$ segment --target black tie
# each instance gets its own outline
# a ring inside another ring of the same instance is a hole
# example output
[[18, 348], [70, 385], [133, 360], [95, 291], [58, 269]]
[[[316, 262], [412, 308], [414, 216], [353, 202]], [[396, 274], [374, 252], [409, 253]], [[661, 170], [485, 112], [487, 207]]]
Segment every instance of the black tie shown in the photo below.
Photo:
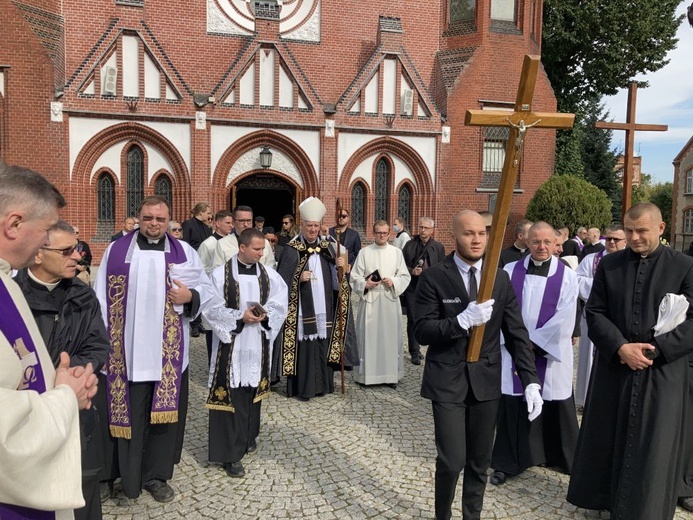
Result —
[[478, 291], [477, 282], [475, 273], [477, 269], [473, 266], [469, 268], [469, 297], [470, 301], [477, 301]]

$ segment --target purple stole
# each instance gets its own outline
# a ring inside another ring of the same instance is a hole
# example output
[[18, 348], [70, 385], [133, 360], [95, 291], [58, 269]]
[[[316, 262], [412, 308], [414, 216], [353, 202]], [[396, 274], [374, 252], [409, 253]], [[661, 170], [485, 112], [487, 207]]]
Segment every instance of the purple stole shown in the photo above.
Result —
[[[559, 260], [557, 264], [557, 269], [554, 275], [547, 277], [547, 280], [536, 326], [537, 329], [541, 328], [555, 313], [560, 296], [565, 265]], [[524, 265], [524, 260], [521, 260], [516, 263], [511, 276], [511, 282], [518, 300], [518, 306], [522, 309], [524, 283], [527, 271]], [[545, 378], [548, 360], [545, 356], [535, 357], [535, 363], [540, 383], [543, 387]], [[513, 360], [512, 364], [513, 392], [521, 394], [523, 391], [522, 384], [518, 376], [516, 367]], [[533, 262], [530, 257], [529, 262]]]
[[[0, 325], [0, 329], [11, 345], [22, 363], [24, 374], [18, 390], [33, 390], [40, 394], [46, 391], [45, 379], [36, 347], [24, 321], [4, 282], [0, 279]], [[0, 504], [0, 520], [55, 520], [55, 512], [31, 509], [14, 505]]]
[[603, 250], [596, 254], [593, 260], [593, 267], [592, 272], [593, 278], [596, 273], [598, 266], [606, 251], [604, 248]]
[[[124, 345], [124, 341], [130, 261], [129, 251], [135, 248], [138, 233], [132, 233], [112, 243], [108, 259], [107, 270], [107, 328], [110, 341], [110, 346], [106, 367], [109, 429], [112, 437], [131, 439], [131, 420], [128, 377]], [[184, 338], [184, 329], [182, 316], [176, 313], [171, 302], [166, 298], [163, 327], [162, 348], [162, 377], [155, 385], [151, 410], [151, 423], [174, 423], [178, 421], [178, 410], [183, 360]], [[164, 239], [168, 241], [170, 251], [165, 253], [166, 270], [165, 285], [170, 290], [169, 268], [174, 264], [186, 262], [186, 254], [178, 241], [167, 234]]]

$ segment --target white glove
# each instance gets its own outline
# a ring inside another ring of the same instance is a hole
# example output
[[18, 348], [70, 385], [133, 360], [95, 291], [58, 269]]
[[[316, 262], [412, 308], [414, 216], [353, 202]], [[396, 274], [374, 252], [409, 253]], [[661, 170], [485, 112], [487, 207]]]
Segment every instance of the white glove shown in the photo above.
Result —
[[529, 421], [532, 421], [540, 415], [544, 403], [541, 394], [541, 388], [539, 384], [533, 383], [526, 386], [524, 393], [527, 404], [528, 413], [529, 413], [528, 417]]
[[481, 325], [489, 321], [491, 317], [493, 309], [494, 299], [490, 299], [477, 305], [476, 301], [470, 302], [464, 311], [457, 315], [458, 322], [462, 328], [469, 330], [471, 327]]

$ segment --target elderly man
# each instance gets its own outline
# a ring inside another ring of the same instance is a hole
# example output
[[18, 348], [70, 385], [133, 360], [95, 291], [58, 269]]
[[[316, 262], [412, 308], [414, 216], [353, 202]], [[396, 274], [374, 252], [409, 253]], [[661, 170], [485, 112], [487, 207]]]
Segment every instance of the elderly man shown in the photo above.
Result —
[[[580, 507], [610, 511], [613, 520], [673, 519], [685, 464], [686, 420], [691, 408], [688, 398], [689, 357], [693, 351], [693, 308], [689, 303], [693, 298], [693, 259], [661, 244], [659, 240], [665, 227], [659, 208], [650, 202], [633, 205], [626, 213], [623, 222], [628, 248], [606, 255], [599, 263], [586, 309], [588, 331], [597, 351], [593, 367], [567, 500]], [[681, 298], [680, 318], [662, 329], [658, 324], [660, 304]]]
[[516, 224], [514, 230], [515, 241], [511, 246], [502, 250], [500, 255], [499, 266], [502, 267], [507, 264], [522, 259], [529, 253], [526, 242], [528, 231], [533, 222], [526, 219], [521, 219]]
[[[311, 196], [299, 205], [301, 224], [299, 236], [286, 245], [277, 269], [289, 288], [289, 310], [283, 333], [281, 364], [282, 374], [287, 376], [287, 395], [305, 401], [334, 391], [333, 367], [340, 362], [346, 328], [349, 321], [349, 286], [346, 277], [342, 277], [338, 297], [344, 298], [343, 305], [333, 306], [334, 272], [335, 266], [345, 267], [344, 257], [335, 259], [328, 241], [319, 237], [320, 225], [326, 209], [321, 200]], [[353, 364], [347, 350], [345, 354], [347, 364]]]
[[522, 311], [522, 317], [535, 351], [537, 372], [542, 385], [543, 413], [537, 421], [530, 422], [523, 411], [523, 392], [512, 360], [507, 349], [503, 351], [503, 380], [497, 432], [491, 464], [495, 470], [491, 477], [491, 484], [500, 485], [509, 477], [518, 475], [529, 467], [543, 464], [557, 467], [567, 473], [571, 470], [578, 431], [578, 425], [572, 389], [573, 365], [572, 333], [575, 327], [578, 286], [576, 274], [553, 254], [556, 241], [555, 229], [541, 220], [530, 227], [528, 237], [529, 257], [505, 266]]
[[118, 440], [118, 464], [124, 494], [130, 498], [138, 498], [143, 486], [159, 503], [174, 499], [174, 491], [167, 482], [173, 475], [174, 466], [180, 459], [187, 411], [189, 350], [190, 340], [188, 322], [200, 312], [200, 305], [211, 299], [211, 286], [198, 255], [190, 245], [166, 234], [171, 210], [163, 197], [151, 196], [142, 201], [139, 212], [141, 227], [137, 232], [113, 242], [105, 251], [95, 285], [110, 339], [110, 350], [106, 366], [109, 425], [111, 433]]
[[[419, 341], [429, 344], [424, 370], [421, 395], [432, 401], [437, 454], [435, 477], [435, 514], [437, 520], [451, 519], [451, 508], [459, 475], [464, 470], [462, 505], [464, 519], [480, 519], [490, 461], [499, 400], [501, 396], [500, 337], [502, 330], [507, 348], [516, 366], [527, 401], [529, 420], [533, 420], [541, 413], [542, 401], [530, 342], [513, 289], [506, 273], [495, 268], [494, 298], [477, 305], [476, 299], [482, 269], [486, 268], [483, 258], [488, 238], [484, 219], [477, 213], [466, 210], [454, 216], [453, 229], [456, 245], [455, 252], [420, 276], [416, 294], [416, 334]], [[486, 323], [479, 360], [473, 364], [466, 361], [469, 337], [472, 327]]]
[[415, 337], [414, 330], [414, 317], [415, 293], [419, 278], [425, 270], [443, 260], [445, 256], [444, 246], [433, 238], [435, 222], [431, 217], [422, 217], [419, 221], [419, 234], [414, 236], [405, 245], [403, 249], [403, 256], [411, 277], [409, 285], [401, 298], [402, 305], [406, 308], [407, 322], [407, 339], [411, 362], [415, 365], [420, 365], [423, 358], [421, 353], [420, 346]]
[[[81, 257], [73, 228], [66, 221], [59, 221], [48, 230], [50, 247], [44, 246], [37, 252], [34, 263], [31, 267], [19, 271], [15, 280], [23, 291], [42, 337], [48, 349], [55, 367], [59, 365], [61, 352], [69, 353], [71, 366], [84, 366], [89, 362], [98, 373], [106, 360], [109, 344], [98, 301], [90, 287], [74, 276]], [[102, 465], [104, 447], [99, 443], [106, 435], [96, 430], [105, 425], [106, 416], [99, 418], [96, 408], [80, 411], [80, 426], [82, 433], [82, 490], [87, 505], [75, 511], [75, 519], [80, 520], [98, 520], [102, 517], [99, 493], [99, 471]], [[101, 387], [100, 395], [106, 391]]]
[[410, 277], [402, 253], [397, 247], [388, 244], [389, 226], [385, 220], [379, 220], [373, 226], [375, 242], [359, 252], [351, 272], [350, 284], [354, 292], [359, 295], [359, 308], [356, 320], [357, 341], [360, 363], [353, 379], [358, 383], [367, 385], [376, 384], [388, 384], [394, 388], [403, 375], [403, 338], [401, 305], [399, 297], [409, 285]]
[[286, 318], [288, 297], [287, 286], [275, 270], [259, 263], [265, 244], [262, 232], [255, 228], [248, 228], [239, 235], [239, 252], [226, 265], [215, 268], [212, 278], [216, 298], [224, 302], [224, 306], [216, 306], [204, 314], [217, 332], [214, 343], [214, 360], [210, 368], [210, 390], [206, 405], [209, 409], [209, 461], [223, 463], [226, 473], [231, 477], [243, 477], [246, 471], [240, 459], [256, 450], [260, 426], [261, 402], [270, 393], [270, 365], [272, 358], [272, 346]]
[[[237, 206], [233, 211], [233, 230], [225, 237], [218, 239], [214, 255], [213, 267], [226, 264], [239, 251], [238, 238], [242, 231], [253, 226], [253, 210], [248, 206]], [[268, 240], [265, 240], [265, 246], [262, 257], [260, 261], [263, 265], [273, 267], [275, 263], [273, 249]]]
[[[605, 229], [606, 243], [605, 249], [597, 253], [593, 253], [586, 256], [576, 269], [579, 287], [579, 296], [583, 302], [587, 302], [591, 292], [594, 279], [598, 266], [605, 255], [624, 249], [626, 245], [625, 233], [622, 225], [615, 224]], [[594, 346], [588, 336], [588, 331], [585, 313], [583, 308], [580, 323], [581, 336], [580, 336], [575, 399], [577, 405], [582, 408], [585, 403], [594, 354]]]
[[39, 247], [49, 247], [47, 230], [58, 221], [58, 210], [65, 206], [65, 200], [55, 187], [39, 174], [25, 168], [6, 165], [0, 160], [0, 294], [0, 440], [0, 518], [54, 518], [62, 520], [74, 517], [72, 509], [84, 506], [81, 483], [81, 455], [78, 410], [89, 408], [98, 388], [92, 366], [70, 368], [69, 354], [62, 353], [56, 370], [21, 290], [9, 276], [11, 269], [23, 269], [32, 263]]
[[123, 229], [111, 236], [110, 242], [112, 242], [128, 234], [135, 228], [136, 224], [136, 219], [130, 215], [123, 220]]

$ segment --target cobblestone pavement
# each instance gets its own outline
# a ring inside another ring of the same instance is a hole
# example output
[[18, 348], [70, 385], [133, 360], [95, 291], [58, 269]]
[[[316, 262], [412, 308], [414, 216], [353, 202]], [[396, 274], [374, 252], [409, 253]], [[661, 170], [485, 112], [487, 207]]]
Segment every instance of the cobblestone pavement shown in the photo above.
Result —
[[[103, 504], [104, 519], [123, 520], [166, 519], [259, 519], [282, 518], [321, 519], [408, 519], [433, 518], [434, 500], [433, 484], [435, 453], [430, 403], [419, 396], [422, 366], [414, 366], [405, 358], [406, 375], [395, 390], [385, 386], [363, 388], [356, 385], [348, 372], [345, 398], [339, 394], [339, 374], [335, 375], [337, 393], [305, 402], [284, 397], [285, 385], [263, 402], [262, 424], [258, 450], [244, 459], [246, 478], [230, 479], [221, 466], [207, 462], [206, 351], [203, 338], [193, 339], [191, 358], [190, 404], [183, 457], [170, 483], [177, 493], [173, 502], [165, 504], [156, 503], [146, 491], [137, 500], [129, 500], [120, 493]], [[569, 477], [548, 469], [533, 468], [502, 486], [488, 485], [482, 519], [558, 519], [609, 518], [609, 514], [578, 509], [565, 501]], [[453, 518], [461, 518], [461, 482], [453, 510]], [[678, 509], [675, 519], [693, 519], [693, 515]]]

